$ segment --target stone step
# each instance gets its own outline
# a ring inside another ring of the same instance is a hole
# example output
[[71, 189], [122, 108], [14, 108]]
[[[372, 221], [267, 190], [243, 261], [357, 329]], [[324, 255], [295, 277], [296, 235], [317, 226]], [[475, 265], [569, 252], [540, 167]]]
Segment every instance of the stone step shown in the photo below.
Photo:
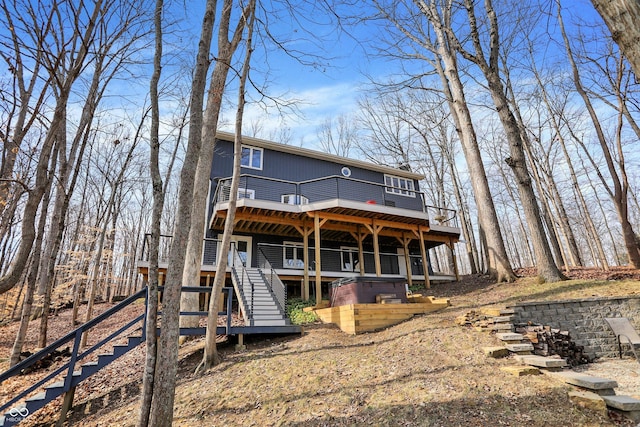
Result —
[[501, 316], [497, 317], [493, 317], [493, 319], [492, 319], [494, 323], [511, 323], [514, 319], [515, 316]]
[[608, 406], [624, 411], [640, 411], [640, 400], [629, 396], [619, 395], [615, 395], [611, 396], [602, 396], [602, 397], [607, 405]]
[[483, 351], [485, 355], [485, 356], [489, 357], [496, 358], [506, 357], [509, 353], [509, 352], [505, 347], [499, 346], [495, 346], [497, 347], [483, 347]]
[[606, 390], [611, 390], [617, 387], [618, 385], [616, 381], [599, 377], [591, 376], [574, 372], [563, 372], [555, 374], [560, 379], [569, 384], [588, 389], [597, 391]]
[[499, 312], [500, 315], [503, 316], [511, 315], [515, 314], [515, 310], [512, 308], [504, 308], [506, 309], [501, 309]]
[[524, 339], [524, 335], [518, 333], [502, 332], [500, 333], [496, 333], [496, 337], [501, 340], [504, 341], [520, 341]]
[[501, 367], [500, 370], [508, 373], [515, 376], [536, 375], [540, 374], [539, 369], [534, 367], [528, 366], [508, 366], [504, 367]]
[[523, 343], [519, 344], [506, 344], [505, 346], [509, 351], [514, 352], [518, 352], [533, 351], [534, 349], [532, 344], [530, 343]]
[[528, 365], [545, 368], [563, 368], [567, 366], [566, 360], [561, 359], [536, 355], [526, 355], [524, 356], [517, 356], [517, 360], [519, 360], [523, 363]]
[[604, 416], [608, 415], [607, 414], [607, 409], [606, 404], [602, 396], [590, 391], [585, 391], [573, 390], [568, 393], [569, 399], [573, 404], [577, 406], [595, 411], [599, 413]]
[[494, 323], [494, 324], [489, 326], [490, 331], [491, 330], [498, 331], [503, 331], [501, 332], [507, 331], [512, 332], [514, 328], [512, 323]]

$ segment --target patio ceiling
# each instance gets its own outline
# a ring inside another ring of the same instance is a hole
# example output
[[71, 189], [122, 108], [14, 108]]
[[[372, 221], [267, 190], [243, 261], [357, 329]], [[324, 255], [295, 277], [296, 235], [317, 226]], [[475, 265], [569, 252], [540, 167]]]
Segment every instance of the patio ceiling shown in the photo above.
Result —
[[[431, 230], [427, 219], [414, 216], [409, 217], [392, 213], [338, 206], [326, 207], [320, 210], [293, 211], [289, 209], [283, 210], [252, 206], [237, 206], [235, 217], [234, 233], [249, 234], [261, 234], [274, 235], [299, 239], [304, 229], [314, 229], [314, 215], [318, 215], [322, 222], [321, 229], [322, 239], [326, 240], [352, 242], [356, 233], [371, 234], [371, 229], [374, 225], [378, 227], [380, 238], [388, 238], [393, 239], [412, 236], [415, 240], [422, 230], [428, 247], [436, 246], [440, 244], [458, 240], [459, 233], [457, 229], [442, 231]], [[214, 231], [222, 231], [227, 213], [227, 209], [218, 209], [210, 225]]]

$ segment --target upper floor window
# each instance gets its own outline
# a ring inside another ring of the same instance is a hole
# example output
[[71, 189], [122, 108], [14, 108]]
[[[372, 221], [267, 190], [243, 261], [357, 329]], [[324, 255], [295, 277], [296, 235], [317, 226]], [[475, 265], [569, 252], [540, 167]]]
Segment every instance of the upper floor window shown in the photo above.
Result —
[[241, 152], [241, 166], [243, 167], [262, 170], [263, 166], [263, 149], [258, 147], [246, 146], [243, 145]]
[[290, 194], [283, 194], [281, 197], [281, 202], [286, 204], [295, 205], [308, 204], [309, 202], [308, 198], [302, 195]]
[[415, 197], [415, 189], [413, 180], [391, 175], [385, 175], [385, 185], [388, 185], [384, 190], [388, 193], [396, 194], [411, 197]]

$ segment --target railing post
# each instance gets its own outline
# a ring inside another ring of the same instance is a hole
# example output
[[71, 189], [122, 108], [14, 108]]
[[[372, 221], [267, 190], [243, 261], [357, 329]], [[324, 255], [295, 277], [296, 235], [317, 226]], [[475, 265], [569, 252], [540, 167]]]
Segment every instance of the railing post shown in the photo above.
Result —
[[67, 392], [71, 389], [71, 385], [73, 378], [73, 374], [82, 336], [85, 328], [79, 328], [75, 334], [74, 345], [72, 353], [69, 362], [69, 366], [66, 378], [65, 378], [63, 391]]
[[226, 326], [227, 330], [226, 329], [227, 334], [230, 334], [232, 321], [232, 303], [234, 291], [230, 290], [227, 288], [227, 324]]
[[149, 288], [148, 285], [145, 293], [144, 296], [145, 303], [144, 301], [145, 307], [142, 326], [142, 332], [141, 336], [143, 341], [146, 341], [146, 328], [148, 315], [148, 311], [149, 305], [148, 307], [149, 297]]

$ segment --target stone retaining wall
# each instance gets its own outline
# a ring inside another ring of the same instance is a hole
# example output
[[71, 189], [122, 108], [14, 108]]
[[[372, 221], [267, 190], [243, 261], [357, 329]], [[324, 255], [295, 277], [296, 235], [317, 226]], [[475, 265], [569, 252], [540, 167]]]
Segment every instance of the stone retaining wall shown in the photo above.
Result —
[[604, 318], [611, 317], [627, 317], [638, 331], [640, 331], [640, 296], [634, 297], [593, 298], [571, 300], [521, 303], [508, 307], [514, 310], [514, 323], [525, 323], [530, 322], [568, 331], [576, 344], [584, 346], [584, 352], [591, 357], [605, 357], [609, 358], [618, 357], [618, 347], [616, 338]]

